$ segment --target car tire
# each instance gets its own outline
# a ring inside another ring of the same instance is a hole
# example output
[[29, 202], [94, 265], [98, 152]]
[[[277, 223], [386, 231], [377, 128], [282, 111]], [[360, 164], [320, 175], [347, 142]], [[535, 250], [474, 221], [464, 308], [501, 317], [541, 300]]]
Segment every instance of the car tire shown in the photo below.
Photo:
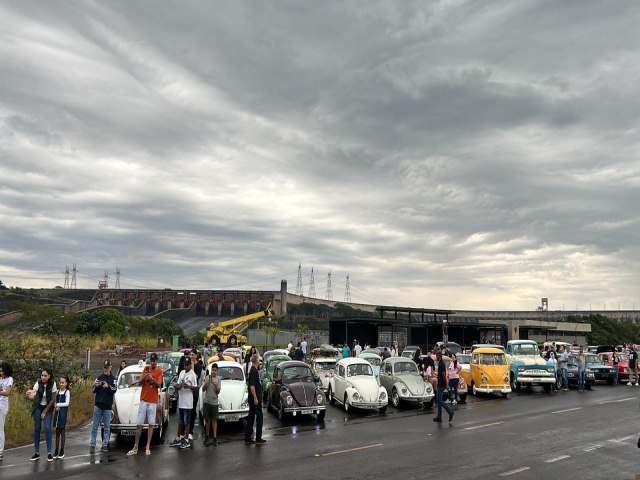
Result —
[[543, 387], [545, 393], [551, 393], [552, 389], [552, 385], [550, 384], [544, 384]]
[[384, 407], [379, 408], [379, 413], [381, 414], [385, 414], [387, 409], [387, 408], [386, 404]]
[[271, 395], [269, 394], [267, 395], [266, 404], [266, 408], [268, 412], [272, 411], [273, 409], [271, 402]]
[[478, 392], [476, 387], [474, 382], [473, 384], [472, 382], [472, 391], [474, 395], [475, 396], [476, 396]]
[[348, 397], [346, 393], [345, 392], [343, 405], [345, 412], [349, 413], [348, 412], [350, 411], [350, 407], [348, 401]]
[[466, 402], [467, 397], [467, 393], [464, 393], [459, 395], [460, 397], [460, 403], [465, 404]]
[[316, 416], [318, 422], [323, 422], [326, 415], [326, 410], [321, 410]]
[[116, 444], [119, 445], [123, 445], [125, 442], [125, 438], [121, 433], [117, 433], [116, 436]]
[[281, 404], [278, 410], [278, 418], [280, 421], [284, 421], [286, 417], [286, 414], [284, 410], [284, 406], [282, 405]]
[[329, 402], [331, 405], [335, 405], [335, 398], [333, 395], [333, 391], [332, 393], [331, 387], [329, 387], [328, 394]]
[[512, 390], [518, 392], [521, 390], [521, 384], [516, 380], [514, 375], [512, 373], [511, 378], [511, 380]]
[[508, 397], [508, 393], [501, 393], [501, 397], [505, 399], [509, 398]]
[[396, 408], [398, 408], [400, 404], [400, 398], [396, 388], [393, 388], [392, 391], [391, 397], [391, 401], [392, 405]]

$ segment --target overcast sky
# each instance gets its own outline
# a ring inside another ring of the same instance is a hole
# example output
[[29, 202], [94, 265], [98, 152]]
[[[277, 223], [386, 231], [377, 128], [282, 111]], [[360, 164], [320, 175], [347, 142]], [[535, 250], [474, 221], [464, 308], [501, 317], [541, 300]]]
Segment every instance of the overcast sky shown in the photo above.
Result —
[[0, 279], [8, 286], [47, 287], [64, 284], [64, 266], [78, 265], [77, 287], [94, 289], [106, 269], [113, 286], [117, 265], [122, 288], [278, 289], [283, 277], [294, 294], [299, 263], [306, 295], [313, 266], [317, 297], [326, 298], [327, 272], [332, 272], [332, 298], [343, 301], [348, 274], [353, 302], [454, 309], [533, 310], [548, 296], [550, 309], [640, 309], [640, 6], [637, 2], [539, 1], [455, 1], [307, 2], [21, 1], [0, 0]]

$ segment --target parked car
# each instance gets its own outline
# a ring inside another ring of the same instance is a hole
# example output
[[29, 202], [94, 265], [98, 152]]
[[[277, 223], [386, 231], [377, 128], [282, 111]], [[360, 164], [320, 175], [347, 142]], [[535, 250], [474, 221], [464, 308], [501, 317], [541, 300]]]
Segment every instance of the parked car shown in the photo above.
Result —
[[431, 408], [433, 405], [435, 394], [431, 384], [423, 379], [416, 365], [412, 360], [402, 357], [391, 357], [382, 362], [380, 371], [379, 380], [381, 386], [384, 387], [390, 402], [395, 407], [399, 407], [402, 402], [413, 403], [423, 403], [425, 407]]
[[[578, 387], [578, 361], [577, 356], [570, 355], [568, 360], [567, 367], [568, 387]], [[595, 377], [593, 372], [589, 368], [585, 368], [585, 388], [590, 390], [595, 382]], [[557, 380], [558, 389], [562, 388], [562, 379], [561, 378]]]
[[[623, 381], [628, 382], [630, 377], [629, 373], [629, 356], [625, 354], [617, 354], [619, 361], [618, 365], [619, 373], [619, 382], [622, 383]], [[613, 367], [612, 355], [612, 351], [607, 352], [598, 353], [597, 357], [600, 358], [604, 365], [607, 365]]]
[[449, 346], [449, 352], [457, 354], [462, 353], [462, 348], [458, 343], [450, 341], [446, 342], [438, 341], [440, 342], [436, 342], [436, 346], [440, 347], [441, 350], [444, 350], [445, 346]]
[[265, 352], [262, 357], [263, 364], [264, 364], [268, 361], [269, 357], [276, 355], [283, 356], [288, 356], [290, 360], [291, 358], [289, 355], [289, 351], [286, 349], [273, 349], [275, 350], [270, 350]]
[[373, 371], [375, 377], [378, 378], [380, 372], [380, 368], [382, 363], [382, 359], [380, 355], [369, 350], [361, 353], [357, 358], [362, 358], [371, 364]]
[[503, 345], [495, 344], [473, 344], [471, 347], [471, 354], [475, 349], [484, 347], [491, 348], [496, 348], [500, 349], [504, 352], [506, 352], [505, 348]]
[[421, 348], [417, 346], [406, 346], [403, 350], [400, 356], [407, 358], [412, 358], [415, 352]]
[[594, 382], [605, 382], [610, 385], [614, 383], [615, 378], [615, 374], [614, 367], [610, 365], [606, 365], [597, 355], [586, 353], [586, 367], [593, 372], [594, 376]]
[[228, 348], [223, 351], [223, 355], [233, 357], [237, 362], [242, 363], [243, 361], [244, 356], [244, 352], [241, 348], [237, 348], [233, 347], [235, 348]]
[[522, 386], [527, 386], [531, 387], [541, 385], [546, 393], [550, 393], [553, 385], [557, 381], [554, 368], [547, 365], [547, 361], [541, 357], [539, 348], [536, 342], [532, 340], [509, 340], [506, 349], [511, 389], [519, 391]]
[[337, 361], [335, 357], [325, 357], [321, 356], [313, 359], [311, 363], [311, 367], [315, 374], [320, 380], [321, 386], [326, 395], [328, 391], [331, 377], [335, 374], [335, 370]]
[[326, 397], [320, 386], [316, 382], [316, 378], [308, 364], [301, 361], [290, 360], [279, 363], [275, 368], [273, 380], [268, 387], [267, 410], [275, 412], [280, 420], [284, 420], [287, 415], [297, 416], [315, 414], [318, 421], [323, 421], [326, 413]]
[[[248, 388], [243, 366], [235, 361], [215, 361], [218, 367], [218, 376], [220, 380], [221, 391], [218, 395], [219, 407], [219, 413], [218, 420], [228, 422], [237, 422], [248, 416], [249, 411], [248, 398]], [[200, 421], [203, 425], [203, 411], [204, 395], [200, 394], [198, 400], [197, 410], [199, 414]], [[208, 364], [206, 371], [205, 381], [210, 376], [211, 370], [211, 364]]]
[[[461, 370], [461, 373], [457, 391], [460, 398], [461, 403], [465, 403], [467, 398], [468, 390], [468, 384]], [[433, 368], [431, 378], [428, 379], [432, 386], [435, 393], [438, 386], [437, 369]], [[448, 371], [451, 360], [450, 356], [443, 355], [442, 358]], [[430, 357], [435, 366], [437, 359], [435, 354], [431, 354]], [[443, 400], [448, 400], [448, 390], [443, 391]], [[423, 362], [430, 356], [428, 355], [420, 355]]]
[[283, 362], [287, 361], [291, 361], [291, 359], [288, 355], [278, 354], [269, 355], [263, 365], [259, 372], [263, 391], [263, 398], [266, 402], [268, 393], [268, 388], [273, 380], [273, 376], [277, 365]]
[[477, 348], [471, 355], [470, 374], [471, 389], [474, 395], [478, 393], [500, 393], [505, 399], [511, 391], [509, 371], [509, 367], [505, 353], [498, 348]]
[[[135, 364], [127, 367], [120, 372], [117, 381], [117, 389], [114, 395], [113, 410], [113, 416], [110, 429], [111, 433], [115, 433], [118, 439], [124, 436], [135, 436], [137, 425], [137, 418], [142, 387], [138, 384], [144, 369], [148, 366]], [[159, 392], [159, 405], [156, 411], [156, 418], [152, 441], [157, 444], [162, 439], [169, 420], [170, 398], [172, 388], [164, 383]], [[146, 424], [142, 427], [148, 429], [150, 425]]]
[[385, 388], [379, 385], [369, 362], [362, 358], [343, 358], [337, 362], [335, 375], [331, 378], [328, 395], [331, 404], [337, 402], [341, 403], [347, 413], [351, 408], [378, 409], [380, 413], [386, 413], [388, 397]]

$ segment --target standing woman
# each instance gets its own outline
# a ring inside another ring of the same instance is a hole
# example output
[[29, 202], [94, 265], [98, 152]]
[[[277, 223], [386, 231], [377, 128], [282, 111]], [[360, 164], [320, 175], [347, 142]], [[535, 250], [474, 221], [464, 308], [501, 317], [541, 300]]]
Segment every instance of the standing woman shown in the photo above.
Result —
[[40, 444], [41, 424], [44, 420], [45, 436], [48, 455], [47, 460], [53, 462], [52, 447], [52, 433], [51, 429], [52, 411], [55, 403], [57, 391], [57, 387], [49, 369], [43, 369], [40, 378], [34, 385], [32, 390], [27, 391], [27, 397], [33, 400], [32, 412], [34, 423], [34, 446], [35, 452], [30, 461], [40, 460]]
[[449, 366], [449, 385], [450, 389], [449, 396], [449, 402], [455, 404], [457, 403], [459, 397], [458, 393], [459, 375], [462, 367], [457, 361], [457, 357], [455, 353], [451, 353], [451, 360]]
[[68, 408], [70, 403], [70, 393], [68, 389], [69, 383], [69, 376], [62, 376], [60, 379], [60, 388], [56, 394], [55, 411], [53, 421], [55, 428], [55, 446], [54, 459], [63, 459], [65, 455], [64, 450], [66, 435], [66, 425], [68, 412]]
[[6, 418], [8, 413], [9, 403], [8, 398], [11, 394], [13, 386], [13, 380], [12, 376], [13, 372], [11, 365], [4, 361], [0, 366], [0, 461], [2, 461], [5, 441], [4, 428]]

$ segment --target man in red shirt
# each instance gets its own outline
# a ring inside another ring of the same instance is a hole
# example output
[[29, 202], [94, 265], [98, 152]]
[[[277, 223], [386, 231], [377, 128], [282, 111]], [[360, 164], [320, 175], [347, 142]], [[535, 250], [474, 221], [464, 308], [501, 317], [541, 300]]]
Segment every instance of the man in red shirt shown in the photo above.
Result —
[[156, 411], [159, 398], [158, 392], [162, 385], [163, 381], [163, 373], [162, 369], [158, 367], [158, 357], [156, 353], [152, 353], [150, 357], [150, 366], [145, 366], [138, 385], [142, 385], [141, 395], [137, 421], [137, 426], [134, 447], [126, 455], [136, 455], [138, 451], [139, 440], [141, 435], [142, 429], [146, 419], [149, 426], [147, 433], [146, 456], [151, 454], [150, 447], [153, 430], [156, 420]]

